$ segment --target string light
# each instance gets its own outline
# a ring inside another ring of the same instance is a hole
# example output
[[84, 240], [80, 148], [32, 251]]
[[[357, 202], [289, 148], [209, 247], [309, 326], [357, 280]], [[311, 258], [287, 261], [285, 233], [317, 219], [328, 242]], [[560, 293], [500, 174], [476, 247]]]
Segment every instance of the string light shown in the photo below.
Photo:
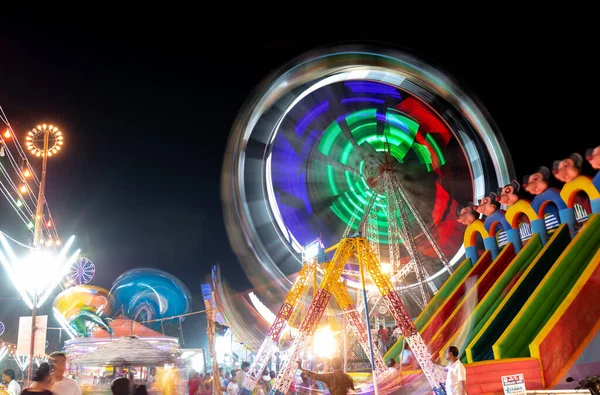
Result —
[[[0, 165], [0, 190], [24, 223], [29, 231], [33, 231], [35, 227], [31, 218], [35, 218], [30, 205], [35, 206], [37, 194], [34, 192], [40, 181], [38, 177], [30, 165], [24, 150], [25, 146], [21, 145], [19, 139], [15, 138], [15, 132], [11, 127], [4, 111], [0, 105], [0, 121], [6, 125], [5, 129], [0, 131], [0, 148], [6, 160]], [[53, 223], [47, 201], [45, 204], [44, 223], [51, 222], [51, 226], [45, 226], [45, 239], [51, 238], [53, 250], [61, 245], [56, 227]], [[50, 150], [51, 155], [56, 155], [64, 143], [64, 137], [59, 128], [53, 125], [46, 124], [45, 129], [48, 133], [50, 146], [55, 145], [55, 151]], [[28, 142], [33, 144], [34, 142], [30, 133], [26, 132], [25, 145], [29, 146]], [[14, 143], [9, 146], [5, 144], [9, 138]], [[41, 124], [37, 126], [43, 131], [45, 127]], [[34, 155], [41, 157], [41, 152]], [[3, 163], [11, 164], [5, 167]], [[14, 172], [10, 173], [10, 166]], [[8, 183], [3, 182], [4, 177]]]

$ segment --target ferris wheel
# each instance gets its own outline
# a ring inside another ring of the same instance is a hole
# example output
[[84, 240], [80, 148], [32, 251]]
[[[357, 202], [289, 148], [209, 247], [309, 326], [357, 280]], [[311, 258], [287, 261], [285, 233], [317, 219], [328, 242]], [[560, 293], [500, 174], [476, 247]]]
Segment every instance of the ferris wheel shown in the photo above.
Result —
[[5, 331], [5, 326], [1, 320], [0, 322], [0, 336], [2, 336]]
[[[463, 256], [463, 226], [456, 222], [456, 214], [468, 201], [475, 201], [498, 186], [509, 182], [514, 173], [508, 150], [493, 121], [479, 102], [450, 76], [417, 57], [395, 49], [367, 46], [337, 46], [318, 50], [299, 57], [258, 89], [242, 110], [232, 128], [222, 174], [222, 197], [229, 238], [250, 278], [272, 286], [261, 296], [264, 303], [278, 305], [291, 287], [290, 276], [300, 271], [303, 249], [318, 237], [328, 246], [336, 244], [343, 235], [360, 230], [358, 225], [368, 220], [368, 240], [375, 245], [382, 263], [390, 264], [390, 274], [401, 279], [400, 287], [413, 297], [413, 311], [423, 307], [419, 300], [425, 283], [432, 292], [447, 279], [451, 270]], [[400, 223], [390, 207], [390, 192], [403, 199], [404, 215]], [[383, 167], [390, 178], [388, 191], [375, 181]], [[416, 260], [420, 264], [410, 273], [400, 273], [401, 268], [413, 265]], [[280, 292], [272, 292], [274, 283]]]
[[84, 257], [79, 257], [71, 266], [67, 275], [68, 281], [75, 285], [84, 285], [90, 283], [94, 277], [95, 273], [95, 266], [93, 262], [89, 259]]

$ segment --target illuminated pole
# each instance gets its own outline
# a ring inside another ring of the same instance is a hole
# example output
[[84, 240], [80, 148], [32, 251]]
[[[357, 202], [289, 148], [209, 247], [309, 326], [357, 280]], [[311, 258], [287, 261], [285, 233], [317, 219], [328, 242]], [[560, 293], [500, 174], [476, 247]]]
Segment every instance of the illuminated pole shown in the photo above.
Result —
[[47, 169], [49, 134], [49, 130], [44, 127], [43, 134], [42, 164], [42, 171], [37, 202], [34, 233], [34, 248], [39, 249], [41, 241], [45, 197], [45, 185]]
[[[34, 248], [39, 251], [41, 248], [44, 219], [45, 187], [48, 157], [57, 153], [63, 143], [62, 133], [58, 129], [52, 125], [43, 124], [29, 132], [26, 138], [26, 145], [30, 152], [38, 157], [42, 155], [42, 171], [38, 195], [35, 218], [34, 237]], [[31, 383], [32, 378], [34, 346], [36, 325], [36, 321], [38, 297], [37, 293], [34, 292], [33, 299], [30, 347], [28, 378]], [[52, 147], [49, 147], [51, 134], [54, 140]]]

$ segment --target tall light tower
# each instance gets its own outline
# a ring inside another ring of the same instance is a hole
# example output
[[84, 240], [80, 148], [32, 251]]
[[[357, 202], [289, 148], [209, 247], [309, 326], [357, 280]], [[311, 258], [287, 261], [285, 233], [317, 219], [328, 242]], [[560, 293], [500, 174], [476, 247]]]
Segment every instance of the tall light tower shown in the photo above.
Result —
[[39, 250], [41, 242], [44, 219], [45, 187], [47, 168], [47, 162], [48, 158], [58, 153], [63, 145], [63, 137], [62, 133], [57, 127], [52, 125], [42, 124], [28, 132], [25, 143], [28, 150], [37, 157], [42, 157], [42, 171], [40, 183], [36, 210], [34, 234], [34, 247]]
[[[25, 143], [28, 150], [37, 157], [42, 157], [42, 171], [38, 195], [35, 218], [34, 237], [34, 246], [37, 252], [41, 251], [41, 247], [43, 232], [44, 218], [45, 188], [47, 168], [47, 162], [49, 157], [58, 153], [63, 145], [63, 138], [62, 133], [57, 127], [52, 125], [42, 124], [28, 132]], [[30, 349], [29, 378], [31, 381], [32, 375], [34, 346], [38, 297], [38, 293], [34, 291], [33, 300], [32, 317], [31, 340]]]

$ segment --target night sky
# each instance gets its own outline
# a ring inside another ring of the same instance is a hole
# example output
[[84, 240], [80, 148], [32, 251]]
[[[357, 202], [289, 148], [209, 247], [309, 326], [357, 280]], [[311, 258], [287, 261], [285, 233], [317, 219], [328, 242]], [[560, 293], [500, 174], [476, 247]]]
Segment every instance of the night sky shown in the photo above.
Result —
[[[162, 31], [152, 35], [139, 33], [125, 34], [58, 33], [0, 36], [0, 101], [14, 129], [20, 134], [41, 122], [58, 124], [65, 133], [65, 149], [49, 163], [47, 199], [63, 240], [74, 233], [83, 255], [95, 262], [98, 271], [92, 283], [110, 289], [114, 279], [124, 271], [141, 266], [161, 268], [182, 279], [194, 296], [193, 310], [203, 309], [200, 287], [213, 264], [220, 263], [229, 284], [241, 291], [249, 286], [230, 247], [222, 219], [219, 184], [226, 141], [235, 115], [256, 85], [272, 71], [307, 50], [341, 39], [306, 41], [258, 38], [232, 42], [207, 43], [207, 38]], [[519, 179], [539, 165], [551, 166], [552, 161], [599, 144], [596, 122], [597, 99], [590, 99], [598, 89], [593, 54], [584, 49], [593, 39], [582, 31], [559, 32], [550, 27], [541, 31], [489, 38], [484, 46], [458, 34], [452, 44], [443, 41], [412, 38], [384, 39], [439, 64], [464, 83], [481, 99], [500, 128], [511, 151]], [[19, 316], [30, 313], [19, 300], [0, 300], [0, 319], [8, 328], [2, 339], [15, 342]], [[24, 227], [4, 200], [0, 200], [0, 230], [26, 241]], [[204, 316], [196, 316], [185, 321], [186, 346], [202, 346]], [[0, 277], [0, 298], [14, 298], [15, 290], [2, 273]], [[343, 39], [370, 39], [374, 37], [350, 35]], [[57, 334], [49, 333], [49, 339], [54, 342]], [[43, 310], [47, 313], [51, 303], [47, 302]]]

